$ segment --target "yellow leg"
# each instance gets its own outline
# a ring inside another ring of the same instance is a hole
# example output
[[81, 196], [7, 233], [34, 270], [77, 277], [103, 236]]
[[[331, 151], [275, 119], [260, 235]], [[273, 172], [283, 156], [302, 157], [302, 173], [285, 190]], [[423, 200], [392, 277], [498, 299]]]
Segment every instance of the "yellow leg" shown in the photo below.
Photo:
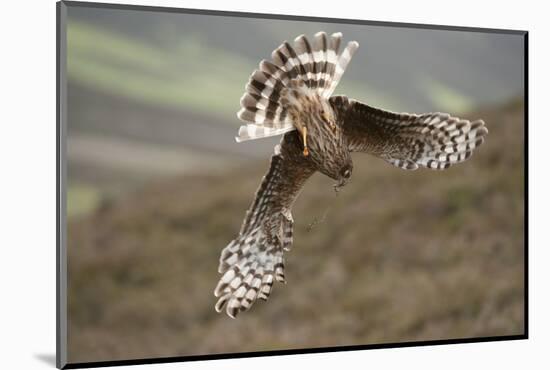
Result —
[[303, 155], [308, 157], [309, 153], [307, 146], [307, 128], [308, 127], [304, 126], [301, 133], [302, 133], [304, 149], [303, 150]]

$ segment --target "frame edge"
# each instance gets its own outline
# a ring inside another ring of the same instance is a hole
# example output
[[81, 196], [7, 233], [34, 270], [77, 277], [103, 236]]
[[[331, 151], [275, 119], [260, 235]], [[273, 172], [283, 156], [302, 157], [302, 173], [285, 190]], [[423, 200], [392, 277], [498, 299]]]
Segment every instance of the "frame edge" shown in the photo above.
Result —
[[67, 365], [67, 262], [66, 239], [66, 169], [65, 165], [66, 151], [66, 139], [67, 91], [66, 77], [67, 59], [67, 5], [62, 0], [56, 3], [56, 206], [56, 324], [56, 367], [60, 369]]

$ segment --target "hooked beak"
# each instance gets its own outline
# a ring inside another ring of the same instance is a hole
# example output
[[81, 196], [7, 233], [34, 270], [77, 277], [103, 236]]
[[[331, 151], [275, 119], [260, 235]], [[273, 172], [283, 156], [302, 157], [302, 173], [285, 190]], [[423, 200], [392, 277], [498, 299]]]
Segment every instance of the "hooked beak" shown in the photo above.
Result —
[[348, 180], [349, 179], [341, 178], [337, 183], [333, 185], [334, 189], [334, 190], [337, 194], [341, 189], [342, 188], [347, 184]]

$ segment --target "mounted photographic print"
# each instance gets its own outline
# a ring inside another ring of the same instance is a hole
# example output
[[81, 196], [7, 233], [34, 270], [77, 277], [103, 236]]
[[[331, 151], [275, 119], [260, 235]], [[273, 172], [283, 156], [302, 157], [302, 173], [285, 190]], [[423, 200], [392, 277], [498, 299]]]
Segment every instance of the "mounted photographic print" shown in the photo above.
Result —
[[74, 2], [58, 2], [58, 367], [67, 368], [454, 343], [527, 338], [526, 182], [527, 158], [526, 70], [527, 32], [336, 19]]

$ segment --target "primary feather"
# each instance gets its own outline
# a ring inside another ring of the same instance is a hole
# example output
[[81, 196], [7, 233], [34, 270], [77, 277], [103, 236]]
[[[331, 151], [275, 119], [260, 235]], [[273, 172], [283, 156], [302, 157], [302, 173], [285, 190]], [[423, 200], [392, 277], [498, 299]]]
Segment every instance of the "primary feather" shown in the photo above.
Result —
[[334, 96], [330, 100], [333, 109], [346, 118], [343, 125], [344, 131], [348, 139], [349, 150], [369, 153], [384, 159], [391, 164], [402, 169], [413, 170], [422, 167], [438, 170], [446, 169], [455, 164], [463, 162], [470, 157], [475, 149], [483, 143], [488, 131], [483, 120], [471, 121], [454, 117], [446, 113], [437, 112], [420, 114], [396, 113], [372, 107], [358, 101], [342, 96]]
[[285, 282], [283, 252], [291, 249], [293, 234], [293, 222], [291, 208], [304, 183], [315, 171], [311, 163], [301, 155], [301, 145], [297, 137], [291, 133], [282, 137], [281, 144], [276, 147], [267, 173], [264, 177], [247, 212], [238, 236], [222, 250], [218, 271], [222, 274], [213, 294], [218, 298], [215, 308], [219, 313], [225, 308], [227, 314], [234, 318], [239, 312], [248, 310], [258, 298], [268, 300], [274, 281]]

